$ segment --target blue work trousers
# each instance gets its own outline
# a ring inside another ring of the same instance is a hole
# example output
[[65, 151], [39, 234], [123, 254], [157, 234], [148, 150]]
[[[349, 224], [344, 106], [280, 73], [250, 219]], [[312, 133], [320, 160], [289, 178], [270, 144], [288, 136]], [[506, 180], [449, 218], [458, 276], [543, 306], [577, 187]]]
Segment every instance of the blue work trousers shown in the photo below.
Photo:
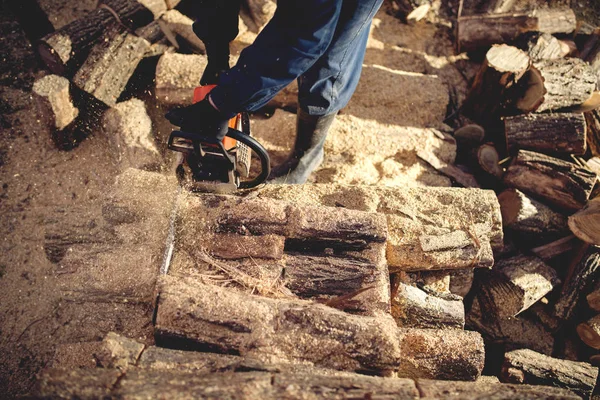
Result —
[[218, 85], [211, 93], [212, 102], [225, 114], [232, 114], [242, 111], [254, 111], [262, 107], [280, 91], [297, 78], [299, 82], [299, 105], [308, 114], [317, 116], [326, 115], [337, 112], [347, 104], [356, 88], [360, 76], [371, 23], [383, 0], [278, 0], [277, 8], [273, 18], [257, 37], [254, 43], [243, 50], [237, 63], [230, 71], [221, 75]]

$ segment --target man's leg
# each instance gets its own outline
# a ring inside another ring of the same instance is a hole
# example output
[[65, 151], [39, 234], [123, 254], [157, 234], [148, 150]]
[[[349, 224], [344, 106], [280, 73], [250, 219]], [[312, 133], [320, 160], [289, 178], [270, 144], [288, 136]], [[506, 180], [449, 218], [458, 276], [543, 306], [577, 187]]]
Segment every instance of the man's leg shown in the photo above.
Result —
[[305, 73], [299, 79], [299, 107], [297, 117], [296, 141], [292, 155], [283, 165], [273, 170], [272, 178], [281, 177], [274, 182], [284, 182], [294, 184], [304, 183], [312, 172], [321, 164], [324, 156], [323, 147], [330, 127], [338, 111], [347, 104], [355, 90], [359, 80], [371, 23], [383, 0], [344, 0], [339, 20], [333, 40], [325, 54]]

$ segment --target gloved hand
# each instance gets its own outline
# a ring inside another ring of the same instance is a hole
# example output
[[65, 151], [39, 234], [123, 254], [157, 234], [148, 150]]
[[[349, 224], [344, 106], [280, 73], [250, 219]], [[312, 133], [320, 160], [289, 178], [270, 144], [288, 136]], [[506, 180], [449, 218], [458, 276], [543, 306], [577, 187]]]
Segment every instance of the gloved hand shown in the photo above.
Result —
[[171, 110], [165, 116], [172, 124], [180, 127], [182, 131], [197, 133], [205, 137], [214, 137], [220, 141], [225, 137], [228, 131], [228, 126], [229, 118], [225, 116], [212, 106], [207, 97], [205, 99], [192, 105]]

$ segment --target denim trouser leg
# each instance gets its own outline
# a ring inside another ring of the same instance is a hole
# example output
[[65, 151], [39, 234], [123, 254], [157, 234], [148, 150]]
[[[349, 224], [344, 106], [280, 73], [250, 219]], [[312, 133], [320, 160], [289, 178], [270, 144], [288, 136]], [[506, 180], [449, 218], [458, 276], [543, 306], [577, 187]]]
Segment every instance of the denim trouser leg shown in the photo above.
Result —
[[383, 0], [344, 0], [340, 16], [334, 37], [328, 49], [310, 69], [299, 78], [299, 104], [302, 109], [311, 115], [326, 115], [336, 113], [341, 109], [346, 106], [355, 90], [361, 74], [364, 57], [372, 19], [380, 7]]

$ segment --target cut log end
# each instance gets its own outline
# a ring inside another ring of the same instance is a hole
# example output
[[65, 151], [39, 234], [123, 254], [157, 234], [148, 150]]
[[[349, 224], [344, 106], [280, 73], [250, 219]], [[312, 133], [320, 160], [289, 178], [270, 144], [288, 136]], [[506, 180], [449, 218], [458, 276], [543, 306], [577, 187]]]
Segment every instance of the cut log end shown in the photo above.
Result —
[[590, 320], [582, 323], [577, 326], [577, 332], [582, 341], [589, 346], [595, 349], [600, 349], [600, 316], [596, 316]]
[[503, 44], [501, 45], [495, 45], [487, 52], [486, 59], [488, 64], [496, 70], [502, 73], [519, 73], [521, 74], [529, 68], [531, 61], [527, 53], [515, 47]]

